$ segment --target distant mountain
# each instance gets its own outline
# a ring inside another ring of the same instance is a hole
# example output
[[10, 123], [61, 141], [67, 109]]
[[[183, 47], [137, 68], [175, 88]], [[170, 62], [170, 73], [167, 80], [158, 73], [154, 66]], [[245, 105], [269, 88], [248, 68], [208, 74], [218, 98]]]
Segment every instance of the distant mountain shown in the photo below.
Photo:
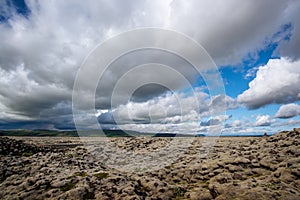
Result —
[[[42, 137], [77, 137], [79, 136], [76, 130], [67, 130], [63, 131], [57, 130], [45, 130], [41, 129], [37, 130], [31, 130], [17, 129], [15, 130], [0, 130], [0, 136], [21, 136]], [[130, 137], [144, 135], [146, 134], [134, 131], [111, 130], [103, 130], [105, 136], [110, 137]], [[88, 136], [101, 136], [101, 135], [98, 130], [89, 130], [85, 131], [81, 131], [80, 134], [81, 137]]]
[[168, 133], [158, 133], [153, 136], [154, 137], [194, 137], [194, 135], [188, 134], [182, 134]]
[[40, 137], [44, 137], [48, 136], [57, 137], [78, 137], [77, 131], [73, 130], [67, 131], [47, 130], [31, 130], [18, 129], [14, 130], [0, 130], [0, 136], [23, 136]]
[[[97, 130], [92, 130], [80, 131], [80, 135], [77, 134], [79, 133], [75, 130], [66, 130], [62, 131], [58, 130], [43, 130], [45, 129], [31, 130], [17, 129], [15, 130], [0, 130], [0, 136], [21, 136], [42, 137], [76, 137], [81, 136], [79, 137], [100, 136], [104, 136]], [[111, 130], [103, 130], [104, 133], [106, 137], [135, 137], [139, 136], [152, 137], [193, 137], [193, 135], [185, 134], [163, 133], [144, 133], [135, 131]]]

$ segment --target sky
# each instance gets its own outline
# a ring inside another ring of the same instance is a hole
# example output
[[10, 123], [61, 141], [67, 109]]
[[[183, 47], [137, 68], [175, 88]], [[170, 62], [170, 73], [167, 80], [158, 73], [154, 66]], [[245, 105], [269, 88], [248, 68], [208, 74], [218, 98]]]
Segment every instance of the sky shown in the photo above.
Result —
[[[103, 129], [114, 129], [133, 130], [145, 132], [204, 133], [216, 130], [226, 133], [243, 134], [268, 132], [269, 133], [300, 127], [300, 20], [300, 0], [267, 0], [261, 1], [241, 0], [162, 0], [127, 1], [107, 0], [54, 0], [50, 1], [36, 0], [2, 0], [0, 7], [0, 129], [47, 129], [62, 130], [75, 129], [72, 105], [72, 97], [74, 85], [79, 69], [96, 47], [105, 41], [125, 31], [152, 27], [175, 31], [185, 35], [198, 43], [205, 49], [216, 65], [224, 86], [224, 93], [210, 94], [206, 82], [186, 61], [167, 52], [157, 50], [145, 49], [122, 56], [112, 64], [98, 84], [93, 115]], [[128, 100], [121, 92], [117, 95], [115, 103], [111, 104], [114, 87], [134, 66], [154, 62], [172, 67], [187, 78], [192, 86], [193, 96], [190, 91], [179, 79], [163, 71], [137, 71], [128, 77], [130, 85], [143, 79], [163, 80], [172, 85], [172, 89], [156, 84], [147, 84], [137, 89]], [[86, 111], [83, 106], [81, 112], [83, 122], [88, 121], [90, 116], [84, 116], [92, 111]], [[94, 97], [83, 93], [82, 100]], [[89, 77], [84, 81], [89, 82]]]

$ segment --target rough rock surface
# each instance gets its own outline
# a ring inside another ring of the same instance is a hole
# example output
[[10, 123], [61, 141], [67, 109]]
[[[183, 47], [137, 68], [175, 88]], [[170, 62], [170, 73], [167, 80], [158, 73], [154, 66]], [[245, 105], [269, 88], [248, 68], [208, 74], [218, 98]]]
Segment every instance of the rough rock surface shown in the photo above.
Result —
[[[85, 146], [81, 146], [78, 138], [0, 138], [0, 199], [197, 199], [201, 200], [220, 199], [300, 199], [300, 128], [292, 131], [279, 133], [269, 137], [221, 137], [210, 151], [208, 155], [204, 157], [199, 156], [202, 146], [203, 138], [196, 138], [190, 148], [175, 162], [156, 171], [128, 173], [107, 167], [103, 161], [96, 158], [90, 153]], [[130, 151], [146, 150], [152, 151], [167, 145], [171, 138], [115, 138], [110, 141], [118, 147]]]

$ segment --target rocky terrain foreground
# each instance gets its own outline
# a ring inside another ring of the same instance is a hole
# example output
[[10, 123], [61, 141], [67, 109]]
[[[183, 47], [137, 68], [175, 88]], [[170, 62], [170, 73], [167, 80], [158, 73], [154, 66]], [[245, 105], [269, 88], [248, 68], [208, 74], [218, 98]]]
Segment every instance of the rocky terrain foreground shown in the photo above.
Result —
[[[0, 199], [197, 199], [201, 200], [218, 199], [257, 199], [273, 199], [296, 200], [300, 199], [300, 128], [292, 131], [278, 133], [270, 137], [220, 137], [205, 157], [200, 155], [204, 138], [195, 138], [192, 144], [184, 154], [175, 162], [155, 171], [139, 172], [126, 172], [108, 167], [103, 160], [97, 158], [81, 143], [79, 138], [69, 137], [62, 138], [54, 137], [0, 137]], [[114, 138], [110, 141], [119, 148], [129, 151], [152, 151], [167, 144], [173, 138]]]

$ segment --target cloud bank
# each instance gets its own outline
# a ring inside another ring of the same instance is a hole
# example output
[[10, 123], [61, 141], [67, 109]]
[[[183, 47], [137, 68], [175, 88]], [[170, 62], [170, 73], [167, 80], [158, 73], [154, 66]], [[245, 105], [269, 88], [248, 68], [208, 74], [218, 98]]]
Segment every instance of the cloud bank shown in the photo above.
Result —
[[[62, 1], [25, 0], [26, 9], [17, 9], [6, 1], [1, 1], [0, 6], [1, 15], [0, 20], [0, 127], [4, 128], [13, 123], [21, 127], [26, 123], [33, 127], [69, 128], [73, 126], [71, 107], [71, 98], [74, 80], [77, 72], [84, 59], [97, 44], [114, 35], [134, 28], [149, 27], [157, 27], [171, 29], [185, 33], [204, 46], [208, 52], [219, 66], [234, 65], [241, 63], [250, 55], [255, 57], [258, 51], [265, 48], [268, 44], [274, 42], [278, 43], [278, 54], [287, 57], [276, 60], [272, 60], [265, 66], [261, 66], [256, 73], [256, 77], [250, 84], [248, 89], [238, 97], [238, 102], [244, 104], [251, 109], [258, 108], [271, 103], [285, 103], [299, 100], [299, 57], [300, 26], [299, 21], [299, 1], [289, 0], [241, 1], [237, 0], [191, 1], [175, 0], [127, 1], [107, 0], [93, 1], [70, 0]], [[127, 109], [132, 106], [140, 109], [133, 110], [133, 117], [141, 123], [147, 123], [150, 114], [143, 109], [148, 106], [152, 108], [150, 113], [153, 121], [164, 123], [179, 124], [176, 108], [168, 109], [176, 105], [166, 93], [166, 89], [155, 87], [150, 87], [134, 96], [131, 102], [124, 102], [120, 96], [120, 104], [112, 109], [110, 105], [112, 86], [125, 71], [135, 64], [143, 63], [155, 58], [158, 62], [173, 66], [188, 77], [195, 83], [199, 77], [193, 77], [194, 71], [183, 61], [171, 55], [152, 52], [150, 59], [147, 52], [141, 52], [121, 59], [107, 72], [101, 88], [96, 97], [96, 109], [110, 110], [106, 115], [110, 113], [123, 113], [122, 109]], [[197, 115], [203, 116], [205, 112], [216, 112], [221, 110], [222, 98], [215, 95], [210, 103], [204, 97], [208, 93], [199, 93], [202, 104], [200, 110], [193, 110], [193, 103], [183, 97], [187, 111], [183, 114], [187, 121]], [[285, 24], [291, 24], [292, 28], [288, 33], [291, 37], [286, 39], [284, 34], [275, 36]], [[236, 108], [236, 102], [230, 97], [225, 97], [228, 108]], [[170, 77], [162, 74], [153, 74], [168, 78], [181, 89], [181, 85]], [[108, 122], [113, 120], [103, 115], [99, 119]], [[124, 126], [128, 116], [123, 116]], [[189, 127], [186, 123], [180, 127]], [[164, 109], [168, 112], [159, 112]]]

